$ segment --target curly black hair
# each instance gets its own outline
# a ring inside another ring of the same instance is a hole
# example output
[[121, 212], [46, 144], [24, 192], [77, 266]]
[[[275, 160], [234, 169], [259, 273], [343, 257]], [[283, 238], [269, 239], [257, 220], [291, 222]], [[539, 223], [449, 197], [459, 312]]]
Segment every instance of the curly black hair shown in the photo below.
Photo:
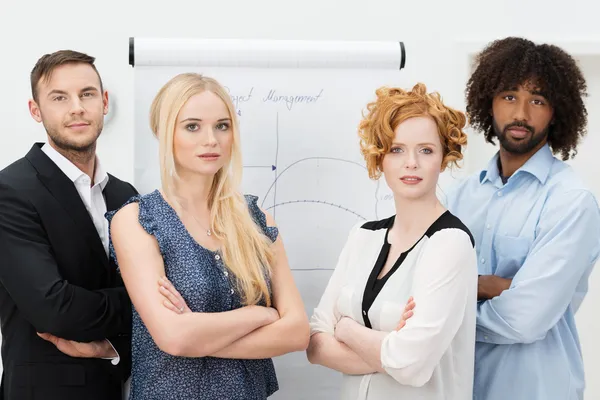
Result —
[[474, 128], [484, 132], [486, 141], [494, 144], [493, 118], [490, 112], [494, 96], [501, 92], [529, 82], [536, 84], [549, 102], [554, 111], [553, 120], [548, 132], [548, 142], [553, 152], [561, 154], [564, 161], [576, 155], [578, 142], [587, 132], [587, 112], [583, 99], [586, 95], [587, 86], [584, 77], [575, 60], [561, 48], [548, 44], [537, 45], [530, 40], [514, 37], [508, 37], [489, 44], [476, 58], [476, 68], [468, 82], [466, 90], [467, 112], [470, 123]]

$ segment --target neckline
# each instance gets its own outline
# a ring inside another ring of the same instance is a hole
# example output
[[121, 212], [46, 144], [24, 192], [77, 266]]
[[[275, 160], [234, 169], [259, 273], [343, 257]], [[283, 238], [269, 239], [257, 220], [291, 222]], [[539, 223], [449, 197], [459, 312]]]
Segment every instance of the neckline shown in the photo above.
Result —
[[[438, 216], [429, 226], [425, 231], [421, 237], [407, 250], [400, 254], [408, 253], [414, 248], [431, 229], [442, 217], [449, 213], [449, 211], [447, 208], [443, 213]], [[391, 246], [388, 240], [389, 233], [392, 228], [394, 224], [396, 215], [390, 217], [388, 225], [386, 229], [386, 232], [384, 240], [385, 245]]]
[[170, 212], [174, 215], [177, 223], [183, 230], [189, 239], [198, 247], [213, 254], [217, 254], [220, 253], [220, 248], [213, 250], [204, 246], [197, 241], [189, 231], [181, 219], [181, 218], [177, 212], [165, 198], [159, 189], [154, 189], [156, 194], [165, 205]]
[[[379, 278], [379, 271], [375, 277], [375, 282], [385, 282], [391, 275], [396, 270], [406, 257], [423, 239], [435, 224], [447, 214], [449, 214], [449, 210], [447, 209], [435, 219], [425, 231], [419, 239], [408, 249], [400, 254], [388, 272], [383, 276]], [[384, 239], [384, 246], [388, 256], [391, 248], [391, 243], [389, 243], [388, 238], [389, 233], [395, 221], [395, 215], [390, 218], [390, 223], [386, 230], [386, 233]], [[384, 263], [385, 266], [385, 260]]]

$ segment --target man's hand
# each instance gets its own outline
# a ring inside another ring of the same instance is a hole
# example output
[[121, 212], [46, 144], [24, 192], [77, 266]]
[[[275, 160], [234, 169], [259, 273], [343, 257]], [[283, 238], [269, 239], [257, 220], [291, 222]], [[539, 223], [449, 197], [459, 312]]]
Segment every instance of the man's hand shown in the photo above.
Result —
[[498, 296], [505, 290], [509, 289], [513, 279], [508, 279], [502, 278], [498, 276], [492, 275], [480, 275], [478, 279], [478, 293], [477, 300], [484, 300], [491, 299]]
[[45, 333], [37, 333], [41, 338], [52, 343], [63, 353], [71, 357], [84, 358], [110, 358], [117, 357], [117, 355], [113, 348], [107, 340], [96, 341], [88, 343], [84, 343], [62, 339], [51, 334]]

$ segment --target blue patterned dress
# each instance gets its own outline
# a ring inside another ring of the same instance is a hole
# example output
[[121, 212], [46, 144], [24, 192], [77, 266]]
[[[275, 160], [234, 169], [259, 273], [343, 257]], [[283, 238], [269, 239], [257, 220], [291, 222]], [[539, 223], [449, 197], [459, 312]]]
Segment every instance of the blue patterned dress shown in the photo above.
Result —
[[[176, 357], [163, 352], [158, 348], [136, 310], [133, 307], [132, 324], [132, 376], [130, 400], [212, 400], [263, 400], [279, 389], [272, 359], [230, 359], [207, 357], [198, 358]], [[223, 312], [242, 307], [241, 300], [218, 251], [214, 252], [199, 245], [189, 233], [174, 210], [165, 200], [160, 191], [156, 190], [146, 195], [133, 197], [124, 205], [134, 202], [139, 202], [139, 222], [146, 231], [157, 239], [164, 261], [166, 276], [180, 293], [193, 312]], [[278, 235], [277, 227], [267, 227], [265, 214], [257, 206], [257, 197], [245, 195], [251, 214], [266, 236], [275, 241]], [[116, 211], [105, 214], [110, 223]], [[111, 241], [110, 256], [116, 259]]]

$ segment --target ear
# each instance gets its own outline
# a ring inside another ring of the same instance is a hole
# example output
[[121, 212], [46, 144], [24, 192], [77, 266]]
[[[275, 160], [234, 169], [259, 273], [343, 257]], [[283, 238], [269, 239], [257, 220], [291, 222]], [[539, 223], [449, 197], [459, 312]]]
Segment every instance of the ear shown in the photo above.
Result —
[[108, 114], [109, 108], [109, 102], [108, 91], [104, 91], [103, 96], [102, 94], [103, 100], [103, 114], [106, 115]]
[[31, 98], [28, 102], [28, 107], [31, 115], [33, 119], [39, 123], [42, 122], [42, 117], [40, 108], [36, 101], [32, 99]]

